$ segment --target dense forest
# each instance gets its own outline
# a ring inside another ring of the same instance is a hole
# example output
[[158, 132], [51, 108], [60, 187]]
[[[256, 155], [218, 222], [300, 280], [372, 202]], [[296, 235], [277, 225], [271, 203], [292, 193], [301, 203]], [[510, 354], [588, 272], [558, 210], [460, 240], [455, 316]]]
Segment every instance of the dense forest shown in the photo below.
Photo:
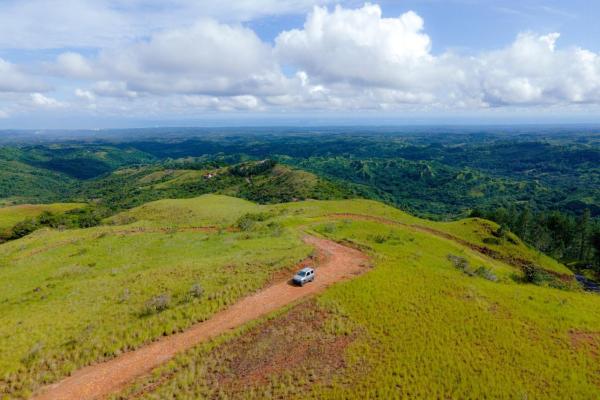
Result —
[[326, 128], [309, 131], [279, 128], [257, 129], [241, 132], [235, 129], [213, 130], [173, 129], [94, 133], [93, 137], [68, 133], [63, 136], [49, 135], [46, 142], [38, 137], [8, 133], [0, 136], [3, 145], [0, 149], [0, 203], [7, 204], [76, 201], [90, 202], [93, 210], [67, 218], [69, 224], [86, 224], [103, 216], [153, 200], [170, 197], [191, 197], [206, 193], [223, 193], [265, 203], [313, 198], [322, 199], [361, 197], [380, 200], [417, 215], [437, 220], [451, 220], [469, 216], [481, 216], [497, 222], [533, 246], [576, 268], [595, 265], [600, 270], [600, 133], [592, 129], [465, 128], [396, 130], [390, 128], [356, 129]]

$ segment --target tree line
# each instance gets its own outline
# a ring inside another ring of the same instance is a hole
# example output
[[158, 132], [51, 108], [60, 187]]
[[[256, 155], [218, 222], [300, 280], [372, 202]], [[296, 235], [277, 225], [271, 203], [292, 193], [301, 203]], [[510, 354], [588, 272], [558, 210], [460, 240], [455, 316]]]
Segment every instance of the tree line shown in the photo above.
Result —
[[475, 210], [471, 213], [471, 217], [480, 217], [492, 220], [504, 227], [509, 229], [530, 245], [543, 252], [552, 256], [576, 269], [591, 268], [600, 276], [600, 219], [592, 218], [588, 208], [579, 216], [555, 210], [534, 212], [528, 207], [521, 208], [513, 207], [499, 207], [491, 210]]

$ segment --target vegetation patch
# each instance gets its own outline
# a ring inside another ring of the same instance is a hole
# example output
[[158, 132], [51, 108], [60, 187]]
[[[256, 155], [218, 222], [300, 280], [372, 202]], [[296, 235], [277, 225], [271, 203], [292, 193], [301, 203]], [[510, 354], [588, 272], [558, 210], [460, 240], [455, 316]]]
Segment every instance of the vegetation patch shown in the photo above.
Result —
[[[151, 377], [146, 378], [115, 398], [151, 398], [170, 397], [177, 386], [177, 396], [196, 398], [263, 398], [276, 394], [277, 399], [310, 391], [313, 385], [331, 385], [339, 371], [347, 368], [346, 350], [360, 335], [359, 331], [348, 329], [347, 322], [343, 331], [338, 328], [345, 323], [312, 300], [295, 305], [282, 315], [272, 318], [209, 350], [202, 346], [181, 356], [169, 367], [160, 369]], [[184, 375], [176, 371], [189, 371]]]

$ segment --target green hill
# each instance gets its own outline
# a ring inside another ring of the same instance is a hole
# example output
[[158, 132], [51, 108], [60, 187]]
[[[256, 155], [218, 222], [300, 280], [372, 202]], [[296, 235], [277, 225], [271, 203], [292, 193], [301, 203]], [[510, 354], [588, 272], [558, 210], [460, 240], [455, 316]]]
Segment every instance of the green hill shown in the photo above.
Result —
[[[445, 224], [419, 219], [380, 203], [365, 200], [311, 201], [261, 205], [227, 196], [207, 195], [199, 198], [155, 201], [110, 217], [103, 226], [63, 231], [43, 229], [21, 239], [0, 244], [0, 392], [12, 398], [26, 397], [41, 385], [56, 381], [80, 367], [104, 360], [204, 320], [244, 296], [263, 287], [313, 251], [300, 240], [305, 233], [323, 236], [360, 248], [371, 256], [375, 268], [365, 275], [334, 286], [315, 299], [308, 300], [189, 351], [123, 391], [121, 398], [200, 398], [204, 397], [349, 398], [595, 398], [599, 396], [597, 356], [600, 344], [600, 297], [578, 290], [567, 268], [527, 247], [509, 234], [498, 234], [498, 225], [477, 218]], [[150, 185], [191, 178], [188, 171], [168, 177], [146, 178]], [[545, 277], [528, 284], [526, 265], [534, 265]], [[291, 352], [296, 346], [314, 347], [318, 352]]]
[[13, 227], [22, 222], [36, 218], [45, 213], [60, 214], [84, 207], [85, 205], [81, 203], [55, 203], [51, 204], [25, 204], [16, 206], [0, 207], [0, 240], [4, 237], [9, 236]]
[[171, 164], [130, 167], [118, 170], [104, 178], [88, 181], [79, 194], [81, 198], [98, 199], [97, 203], [116, 210], [134, 207], [153, 200], [173, 198], [188, 198], [210, 193], [224, 194], [242, 198], [261, 203], [270, 203], [285, 202], [309, 199], [331, 199], [357, 197], [357, 192], [353, 187], [337, 184], [307, 172], [276, 164], [270, 160], [251, 161], [230, 166], [224, 166], [211, 162], [194, 165], [195, 169], [187, 169], [185, 162], [175, 162]]

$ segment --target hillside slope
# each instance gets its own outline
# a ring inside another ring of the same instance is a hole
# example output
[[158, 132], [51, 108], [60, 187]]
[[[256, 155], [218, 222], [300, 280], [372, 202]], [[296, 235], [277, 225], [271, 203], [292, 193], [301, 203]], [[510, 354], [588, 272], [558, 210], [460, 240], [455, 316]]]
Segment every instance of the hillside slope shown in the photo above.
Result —
[[270, 160], [247, 162], [230, 166], [223, 166], [210, 162], [205, 163], [192, 169], [187, 169], [180, 163], [174, 163], [174, 169], [164, 165], [139, 166], [121, 169], [103, 178], [87, 182], [79, 195], [84, 198], [97, 199], [99, 203], [113, 209], [130, 208], [153, 200], [173, 198], [187, 198], [209, 193], [225, 194], [261, 203], [274, 203], [310, 199], [333, 199], [357, 197], [355, 188], [338, 185], [307, 172], [276, 164]]
[[[0, 245], [0, 391], [14, 398], [27, 397], [45, 383], [53, 382], [84, 366], [113, 357], [204, 320], [273, 281], [289, 278], [289, 270], [313, 251], [300, 239], [308, 232], [359, 248], [371, 256], [375, 268], [365, 275], [329, 288], [325, 293], [190, 350], [124, 390], [118, 398], [282, 397], [287, 398], [403, 398], [595, 398], [599, 396], [597, 355], [600, 348], [600, 296], [585, 293], [575, 287], [565, 267], [534, 252], [514, 238], [493, 235], [498, 226], [476, 218], [449, 224], [421, 220], [377, 202], [361, 200], [313, 201], [261, 205], [225, 196], [208, 195], [192, 199], [155, 201], [114, 216], [105, 226], [62, 232], [44, 229], [21, 239]], [[506, 256], [515, 254], [549, 273], [549, 280], [526, 284], [523, 266]]]

